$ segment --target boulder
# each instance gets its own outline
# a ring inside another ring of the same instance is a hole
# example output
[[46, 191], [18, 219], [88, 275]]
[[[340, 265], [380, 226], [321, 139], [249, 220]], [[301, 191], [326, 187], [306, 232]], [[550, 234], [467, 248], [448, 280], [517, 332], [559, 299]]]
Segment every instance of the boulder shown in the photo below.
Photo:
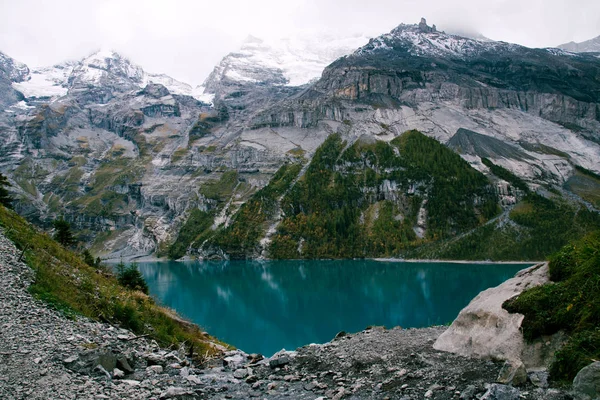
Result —
[[527, 373], [526, 369], [524, 365], [521, 361], [517, 360], [515, 361], [506, 361], [498, 375], [497, 382], [503, 384], [515, 386], [519, 386], [525, 384], [527, 381]]
[[226, 357], [223, 360], [223, 366], [230, 368], [234, 370], [240, 368], [245, 364], [247, 359], [247, 355], [240, 351], [237, 350], [226, 353]]
[[540, 388], [545, 389], [549, 387], [548, 378], [549, 380], [549, 373], [546, 371], [533, 371], [529, 373], [528, 372], [528, 377], [532, 384], [537, 387]]
[[577, 398], [586, 400], [593, 399], [600, 399], [600, 362], [596, 361], [580, 370], [573, 381], [573, 390]]
[[124, 356], [119, 356], [117, 359], [117, 364], [116, 362], [117, 367], [126, 373], [132, 373], [136, 370], [131, 366], [133, 364]]
[[248, 369], [244, 368], [239, 369], [235, 370], [233, 374], [234, 378], [238, 379], [242, 379], [246, 378], [249, 374], [249, 373]]
[[520, 392], [519, 390], [509, 386], [497, 384], [491, 384], [480, 400], [519, 400], [520, 396]]
[[477, 387], [473, 385], [468, 385], [463, 391], [460, 396], [460, 400], [470, 400], [474, 398], [477, 392]]
[[286, 355], [282, 355], [282, 356], [269, 360], [269, 364], [271, 368], [281, 367], [285, 365], [290, 363], [290, 358]]
[[520, 328], [524, 317], [522, 314], [511, 314], [501, 307], [505, 301], [518, 295], [527, 289], [547, 283], [549, 279], [548, 263], [542, 263], [518, 272], [515, 277], [510, 279], [496, 287], [485, 290], [472, 300], [460, 313], [452, 324], [437, 340], [433, 345], [436, 350], [445, 351], [470, 357], [512, 361], [521, 360], [527, 368], [544, 368], [548, 365], [534, 365], [539, 363], [548, 364], [549, 360], [540, 360], [538, 352], [533, 352], [527, 347]]

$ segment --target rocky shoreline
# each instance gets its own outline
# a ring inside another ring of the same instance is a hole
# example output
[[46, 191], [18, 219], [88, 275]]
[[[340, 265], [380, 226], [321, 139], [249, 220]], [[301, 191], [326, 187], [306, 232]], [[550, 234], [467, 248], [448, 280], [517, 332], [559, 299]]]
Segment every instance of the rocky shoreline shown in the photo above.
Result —
[[282, 351], [268, 359], [238, 351], [223, 351], [220, 356], [198, 365], [188, 357], [184, 348], [162, 349], [153, 341], [117, 327], [83, 318], [69, 319], [34, 298], [27, 290], [35, 275], [24, 263], [18, 261], [19, 251], [0, 231], [0, 398], [7, 399], [210, 399], [214, 398], [239, 399], [257, 398], [278, 399], [521, 399], [564, 399], [571, 398], [564, 390], [548, 389], [545, 379], [529, 379], [517, 388], [496, 383], [504, 367], [503, 362], [478, 359], [435, 350], [432, 344], [448, 328], [403, 329], [398, 327], [390, 330], [374, 327], [352, 335], [341, 333], [328, 344], [303, 346], [293, 352]]

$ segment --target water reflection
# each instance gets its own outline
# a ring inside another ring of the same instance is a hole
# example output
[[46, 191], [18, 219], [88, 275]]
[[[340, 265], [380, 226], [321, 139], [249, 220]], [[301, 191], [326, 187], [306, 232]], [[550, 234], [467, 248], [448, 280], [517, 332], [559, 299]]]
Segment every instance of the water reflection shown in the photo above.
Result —
[[282, 348], [293, 349], [304, 344], [326, 342], [341, 330], [352, 332], [361, 330], [370, 325], [418, 327], [447, 323], [480, 291], [498, 284], [514, 275], [523, 265], [497, 265], [430, 263], [391, 263], [366, 260], [341, 261], [213, 262], [153, 262], [140, 264], [140, 269], [148, 283], [152, 294], [162, 303], [197, 323], [215, 336], [246, 351], [270, 355]]

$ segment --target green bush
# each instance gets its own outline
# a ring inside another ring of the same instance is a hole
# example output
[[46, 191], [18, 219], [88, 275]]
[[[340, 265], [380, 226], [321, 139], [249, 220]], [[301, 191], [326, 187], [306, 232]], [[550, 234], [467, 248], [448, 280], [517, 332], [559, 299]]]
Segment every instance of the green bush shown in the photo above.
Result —
[[550, 260], [551, 276], [559, 281], [525, 291], [519, 296], [506, 302], [503, 307], [510, 312], [525, 314], [522, 326], [524, 337], [530, 341], [544, 335], [550, 335], [562, 330], [570, 335], [569, 342], [556, 354], [556, 360], [550, 370], [552, 379], [563, 381], [571, 381], [580, 369], [600, 357], [600, 231], [589, 235], [572, 245], [566, 246]]
[[149, 293], [149, 289], [140, 271], [139, 271], [137, 263], [134, 262], [127, 266], [122, 261], [116, 266], [117, 275], [117, 279], [119, 283], [123, 286], [133, 290], [137, 290], [147, 294]]

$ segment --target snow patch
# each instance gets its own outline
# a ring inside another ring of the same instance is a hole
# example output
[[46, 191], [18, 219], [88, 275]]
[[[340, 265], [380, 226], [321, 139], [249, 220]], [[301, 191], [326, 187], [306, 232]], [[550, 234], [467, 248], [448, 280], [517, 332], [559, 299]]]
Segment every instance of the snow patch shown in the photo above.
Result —
[[67, 84], [68, 78], [73, 69], [73, 65], [65, 64], [51, 67], [33, 68], [26, 81], [12, 84], [13, 88], [21, 92], [27, 98], [58, 98], [66, 95], [68, 91]]
[[255, 37], [249, 36], [238, 51], [231, 53], [223, 59], [208, 79], [216, 77], [219, 81], [225, 77], [238, 82], [254, 83], [272, 79], [289, 86], [301, 86], [319, 78], [325, 67], [338, 58], [351, 53], [355, 49], [368, 41], [367, 37], [363, 35], [355, 35], [348, 37], [343, 37], [327, 34], [321, 32], [289, 38], [264, 40]]

